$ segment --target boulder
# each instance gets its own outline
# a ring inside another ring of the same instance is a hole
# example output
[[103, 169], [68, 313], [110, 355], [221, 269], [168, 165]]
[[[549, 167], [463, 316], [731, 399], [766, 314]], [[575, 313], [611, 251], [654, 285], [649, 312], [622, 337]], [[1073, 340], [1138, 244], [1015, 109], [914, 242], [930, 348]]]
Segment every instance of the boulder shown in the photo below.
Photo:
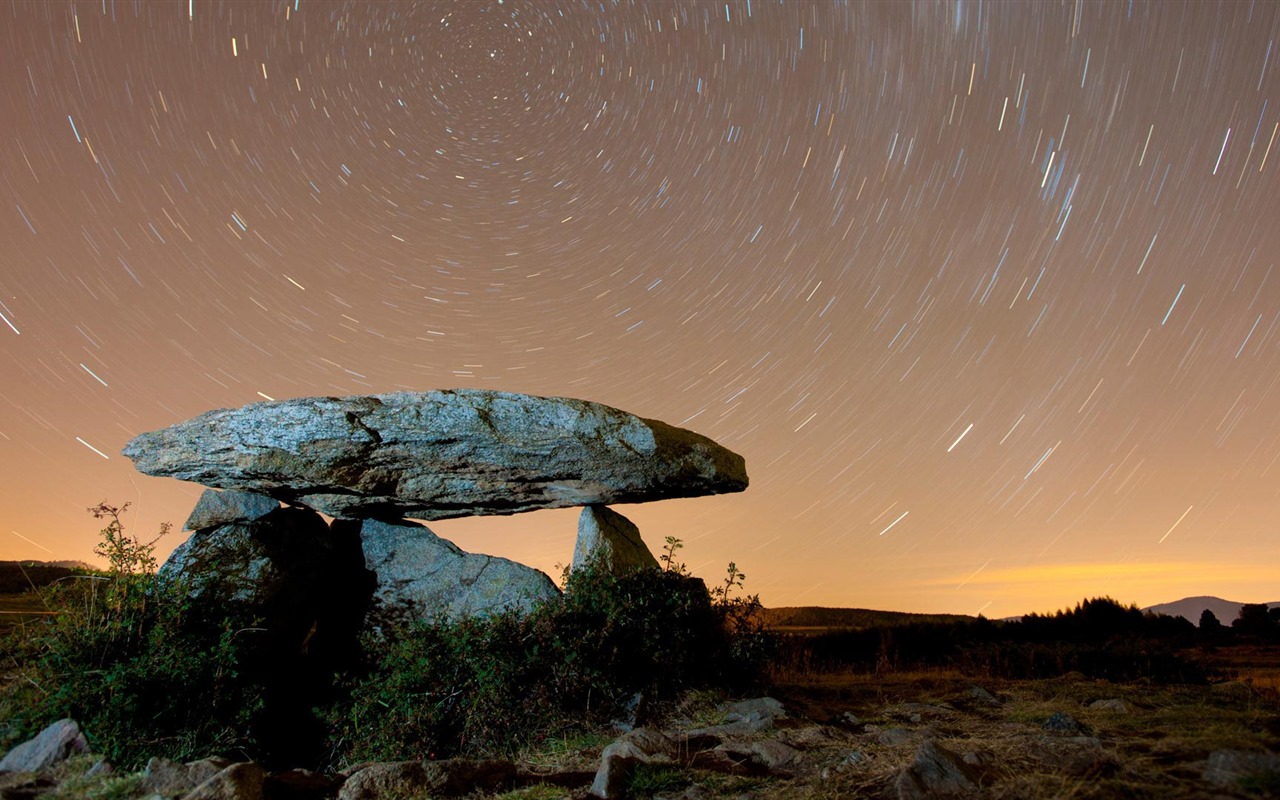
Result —
[[594, 564], [611, 574], [619, 575], [642, 569], [659, 569], [659, 564], [642, 540], [637, 526], [624, 516], [604, 506], [590, 505], [584, 507], [579, 518], [578, 532], [571, 569], [577, 570], [589, 564]]
[[1236, 787], [1243, 781], [1251, 779], [1256, 783], [1266, 785], [1276, 785], [1280, 780], [1280, 754], [1268, 752], [1256, 752], [1226, 749], [1221, 749], [1211, 753], [1205, 765], [1202, 775], [1205, 781], [1217, 787], [1226, 788]]
[[451, 620], [487, 615], [511, 609], [528, 611], [541, 602], [559, 596], [559, 590], [547, 575], [533, 568], [499, 557], [464, 552], [453, 543], [437, 536], [427, 527], [418, 523], [339, 519], [333, 522], [333, 529], [359, 538], [364, 552], [364, 565], [375, 577], [371, 614], [375, 625], [399, 619], [428, 619], [438, 616]]
[[228, 491], [218, 491], [206, 489], [202, 494], [184, 526], [184, 530], [194, 531], [206, 528], [238, 522], [252, 522], [277, 509], [280, 505], [278, 501], [267, 496], [248, 492]]
[[482, 791], [491, 792], [509, 788], [518, 776], [514, 763], [502, 760], [473, 760], [460, 758], [425, 762], [417, 761], [373, 763], [360, 768], [348, 777], [337, 794], [338, 800], [383, 800], [390, 797], [451, 797], [467, 795]]
[[229, 765], [200, 784], [183, 796], [183, 800], [263, 800], [266, 771], [258, 764], [251, 762], [242, 762]]
[[253, 521], [232, 523], [198, 530], [173, 552], [160, 570], [161, 577], [184, 580], [194, 601], [214, 611], [236, 611], [262, 623], [282, 651], [294, 652], [327, 647], [343, 649], [353, 642], [373, 588], [373, 577], [364, 569], [359, 538], [329, 526], [317, 513], [303, 508], [278, 508]]
[[75, 754], [89, 752], [88, 743], [75, 721], [70, 719], [62, 719], [52, 723], [31, 739], [12, 748], [0, 761], [0, 772], [38, 772], [54, 765]]
[[969, 794], [977, 790], [976, 775], [972, 767], [966, 764], [958, 755], [930, 740], [926, 740], [920, 746], [910, 764], [899, 773], [894, 785], [899, 800], [927, 800], [934, 798]]
[[184, 764], [161, 757], [152, 757], [147, 763], [142, 773], [140, 787], [145, 793], [171, 797], [184, 795], [214, 776], [234, 762], [220, 758], [210, 758]]
[[225, 489], [252, 492], [310, 507], [334, 517], [439, 519], [472, 515], [511, 514], [543, 508], [634, 502], [742, 491], [748, 484], [743, 458], [699, 434], [593, 402], [471, 389], [334, 398], [307, 398], [251, 404], [238, 409], [211, 411], [187, 421], [133, 438], [123, 451], [144, 474], [173, 477]]
[[687, 745], [656, 729], [641, 727], [627, 733], [604, 748], [601, 757], [601, 762], [590, 789], [591, 795], [602, 800], [610, 800], [625, 797], [629, 777], [638, 763], [675, 763]]

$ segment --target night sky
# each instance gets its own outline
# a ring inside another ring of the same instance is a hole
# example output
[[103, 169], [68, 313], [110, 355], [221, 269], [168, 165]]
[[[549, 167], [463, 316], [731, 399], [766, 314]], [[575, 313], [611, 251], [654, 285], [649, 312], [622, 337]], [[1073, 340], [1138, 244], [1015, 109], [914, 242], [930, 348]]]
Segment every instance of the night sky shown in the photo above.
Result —
[[[1055, 609], [1101, 594], [1144, 605], [1205, 593], [1245, 602], [1280, 601], [1280, 4], [1264, 2], [550, 2], [54, 2], [0, 5], [0, 558], [91, 558], [100, 523], [83, 510], [101, 500], [134, 503], [125, 521], [141, 534], [184, 521], [201, 487], [138, 474], [118, 451], [131, 436], [215, 409], [271, 398], [475, 387], [585, 398], [700, 431], [744, 455], [753, 483], [744, 494], [622, 507], [656, 552], [674, 534], [693, 572], [716, 580], [733, 559], [766, 605], [830, 605], [1002, 615]], [[576, 509], [432, 523], [462, 547], [521, 560], [553, 573], [572, 556]]]

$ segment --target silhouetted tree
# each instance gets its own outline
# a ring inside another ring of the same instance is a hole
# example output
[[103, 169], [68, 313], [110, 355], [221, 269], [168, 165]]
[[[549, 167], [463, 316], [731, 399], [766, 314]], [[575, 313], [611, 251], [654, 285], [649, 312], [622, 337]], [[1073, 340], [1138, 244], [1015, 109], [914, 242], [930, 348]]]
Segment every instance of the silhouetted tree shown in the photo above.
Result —
[[1199, 620], [1198, 627], [1203, 634], [1215, 633], [1220, 632], [1223, 626], [1212, 610], [1207, 608], [1203, 610]]
[[1277, 631], [1277, 624], [1270, 614], [1268, 606], [1264, 604], [1244, 604], [1240, 609], [1238, 617], [1232, 624], [1233, 630], [1242, 634], [1268, 638], [1273, 637]]

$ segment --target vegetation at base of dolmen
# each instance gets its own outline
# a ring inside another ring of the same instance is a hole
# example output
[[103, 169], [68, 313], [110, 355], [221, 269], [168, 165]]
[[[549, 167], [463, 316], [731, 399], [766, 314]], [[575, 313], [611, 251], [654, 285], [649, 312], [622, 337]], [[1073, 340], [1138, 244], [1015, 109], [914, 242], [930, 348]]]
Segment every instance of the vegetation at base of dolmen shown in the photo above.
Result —
[[671, 557], [680, 542], [669, 538], [665, 570], [639, 570], [620, 576], [590, 567], [580, 568], [567, 575], [564, 594], [525, 615], [511, 612], [453, 623], [417, 621], [364, 637], [365, 668], [351, 678], [350, 700], [329, 710], [334, 738], [329, 761], [337, 765], [362, 761], [509, 754], [572, 729], [602, 723], [620, 715], [638, 693], [648, 701], [671, 699], [686, 690], [700, 688], [744, 689], [760, 680], [773, 638], [758, 625], [759, 598], [742, 594], [743, 576], [732, 563], [724, 583], [708, 591], [702, 579], [692, 577]]
[[213, 752], [231, 752], [249, 746], [246, 736], [261, 705], [258, 689], [242, 675], [240, 642], [252, 620], [201, 619], [193, 612], [184, 587], [157, 578], [153, 550], [156, 539], [145, 541], [126, 532], [121, 517], [129, 505], [114, 507], [103, 503], [89, 510], [94, 516], [109, 521], [95, 552], [109, 562], [108, 570], [70, 576], [37, 590], [45, 607], [55, 613], [14, 630], [0, 647], [5, 653], [8, 687], [0, 696], [0, 749], [29, 737], [57, 718], [74, 717], [91, 735], [91, 745], [117, 765], [137, 765], [156, 755], [182, 760], [198, 758]]
[[[155, 573], [154, 543], [126, 534], [119, 508], [103, 504], [90, 511], [108, 521], [97, 553], [111, 564], [108, 570], [64, 579], [40, 590], [43, 604], [55, 614], [22, 625], [3, 643], [5, 680], [0, 683], [0, 752], [62, 717], [77, 719], [94, 749], [119, 768], [137, 769], [155, 755], [185, 762], [215, 755], [253, 759], [271, 766], [333, 767], [364, 760], [509, 753], [579, 727], [607, 722], [639, 694], [651, 702], [694, 688], [748, 687], [762, 676], [771, 638], [759, 625], [759, 600], [743, 592], [743, 576], [732, 564], [724, 582], [710, 590], [670, 558], [665, 570], [643, 570], [620, 576], [585, 567], [569, 574], [563, 595], [523, 615], [514, 612], [464, 620], [390, 624], [362, 637], [359, 656], [349, 664], [317, 663], [279, 652], [261, 621], [221, 607], [215, 614], [190, 597], [189, 587]], [[672, 539], [668, 556], [680, 546]]]
[[955, 668], [974, 676], [1014, 679], [1052, 678], [1071, 671], [1118, 682], [1143, 678], [1159, 682], [1200, 683], [1208, 678], [1205, 668], [1185, 653], [1203, 644], [1204, 637], [1193, 624], [1183, 618], [1142, 612], [1136, 605], [1126, 606], [1108, 597], [1087, 599], [1073, 607], [1050, 614], [1030, 614], [1018, 620], [994, 621], [981, 617], [950, 622], [925, 622], [832, 631], [813, 636], [787, 638], [774, 665], [781, 670], [887, 672], [942, 667]]

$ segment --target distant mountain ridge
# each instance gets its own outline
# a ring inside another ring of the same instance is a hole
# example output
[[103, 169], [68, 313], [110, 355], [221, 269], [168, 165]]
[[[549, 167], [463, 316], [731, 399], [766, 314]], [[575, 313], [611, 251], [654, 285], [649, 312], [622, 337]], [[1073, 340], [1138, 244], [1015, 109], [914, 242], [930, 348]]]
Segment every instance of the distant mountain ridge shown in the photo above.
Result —
[[[1221, 623], [1229, 626], [1237, 617], [1241, 608], [1245, 603], [1227, 600], [1213, 596], [1198, 596], [1185, 598], [1172, 602], [1154, 605], [1141, 610], [1148, 612], [1182, 617], [1197, 625], [1204, 610], [1209, 609]], [[1270, 608], [1280, 606], [1280, 601], [1266, 603]]]
[[93, 566], [81, 561], [65, 560], [46, 562], [42, 561], [25, 560], [21, 561], [0, 561], [0, 594], [17, 594], [43, 586], [70, 575], [95, 570]]
[[929, 614], [887, 611], [853, 608], [804, 607], [763, 608], [762, 617], [767, 628], [847, 628], [851, 629], [925, 622], [951, 622], [975, 619], [971, 616], [952, 614]]

